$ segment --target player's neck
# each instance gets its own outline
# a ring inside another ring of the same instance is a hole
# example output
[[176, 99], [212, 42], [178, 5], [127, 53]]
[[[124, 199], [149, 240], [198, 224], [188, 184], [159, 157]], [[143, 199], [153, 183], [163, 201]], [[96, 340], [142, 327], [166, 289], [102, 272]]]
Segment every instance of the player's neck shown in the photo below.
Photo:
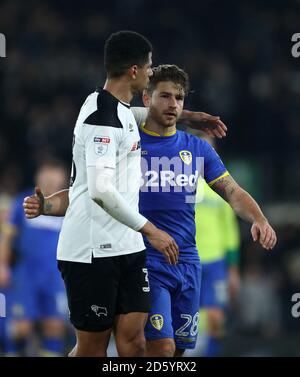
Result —
[[149, 131], [157, 134], [161, 136], [170, 136], [176, 132], [176, 124], [172, 126], [168, 127], [165, 127], [158, 123], [150, 117], [148, 117], [145, 124], [144, 128]]
[[120, 101], [130, 104], [131, 100], [132, 100], [133, 96], [132, 90], [130, 84], [127, 80], [122, 78], [117, 78], [119, 79], [107, 79], [103, 88], [109, 92]]

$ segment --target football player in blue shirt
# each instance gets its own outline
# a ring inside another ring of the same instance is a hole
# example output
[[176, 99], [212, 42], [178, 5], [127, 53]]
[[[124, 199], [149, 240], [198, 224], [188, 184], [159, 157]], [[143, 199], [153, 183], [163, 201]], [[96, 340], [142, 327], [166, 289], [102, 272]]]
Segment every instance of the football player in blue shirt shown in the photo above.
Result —
[[[16, 198], [12, 206], [9, 218], [4, 225], [0, 246], [0, 290], [6, 288], [7, 302], [7, 332], [4, 348], [5, 354], [16, 355], [23, 354], [27, 343], [33, 333], [35, 321], [39, 321], [42, 326], [42, 334], [41, 355], [45, 356], [62, 355], [64, 346], [64, 333], [67, 316], [67, 308], [66, 297], [63, 282], [57, 269], [56, 256], [56, 250], [58, 238], [62, 223], [62, 218], [42, 216], [30, 221], [24, 216], [23, 203], [24, 196], [29, 195], [29, 192], [22, 192]], [[50, 194], [66, 185], [66, 171], [63, 164], [55, 160], [50, 160], [40, 165], [36, 175], [36, 183]], [[12, 268], [11, 260], [15, 261]]]
[[145, 330], [147, 345], [146, 356], [181, 356], [186, 348], [195, 348], [197, 332], [200, 292], [201, 268], [195, 241], [195, 231], [194, 206], [197, 183], [198, 179], [204, 179], [212, 189], [225, 199], [239, 216], [252, 224], [251, 232], [254, 241], [259, 240], [262, 246], [268, 250], [274, 248], [276, 241], [276, 235], [254, 199], [237, 184], [230, 175], [215, 150], [205, 141], [176, 129], [176, 123], [182, 112], [185, 96], [190, 88], [187, 74], [175, 65], [162, 65], [153, 69], [153, 75], [143, 97], [144, 103], [149, 109], [146, 124], [141, 127], [142, 164], [143, 182], [140, 195], [140, 212], [157, 226], [170, 234], [179, 246], [179, 260], [177, 265], [173, 266], [168, 265], [161, 255], [145, 240], [147, 251], [147, 264], [151, 294], [151, 308]]

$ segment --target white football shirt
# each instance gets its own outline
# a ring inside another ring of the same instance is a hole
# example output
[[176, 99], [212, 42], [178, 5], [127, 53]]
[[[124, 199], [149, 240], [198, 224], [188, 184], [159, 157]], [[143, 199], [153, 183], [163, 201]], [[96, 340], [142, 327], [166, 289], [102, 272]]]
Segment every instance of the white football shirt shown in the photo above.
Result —
[[[74, 131], [73, 148], [73, 163], [69, 195], [69, 206], [65, 216], [58, 244], [57, 259], [61, 260], [91, 263], [92, 257], [104, 257], [135, 253], [145, 249], [141, 234], [116, 220], [90, 198], [88, 187], [87, 171], [89, 167], [112, 169], [113, 173], [115, 186], [132, 210], [138, 212], [138, 203], [141, 173], [140, 158], [141, 160], [140, 137], [137, 125], [129, 105], [119, 101], [106, 90], [100, 89], [88, 96], [80, 111]], [[140, 228], [145, 224], [145, 220], [140, 214], [138, 218]]]

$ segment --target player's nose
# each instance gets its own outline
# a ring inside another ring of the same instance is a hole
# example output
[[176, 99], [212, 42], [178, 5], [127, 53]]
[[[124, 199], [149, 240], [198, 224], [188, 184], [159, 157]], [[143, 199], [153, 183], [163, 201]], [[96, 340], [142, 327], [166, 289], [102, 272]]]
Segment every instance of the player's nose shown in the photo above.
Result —
[[177, 108], [177, 104], [176, 101], [173, 101], [171, 100], [168, 107], [169, 107], [170, 110], [175, 110]]
[[175, 97], [171, 96], [170, 95], [169, 107], [176, 108], [177, 106], [177, 102]]

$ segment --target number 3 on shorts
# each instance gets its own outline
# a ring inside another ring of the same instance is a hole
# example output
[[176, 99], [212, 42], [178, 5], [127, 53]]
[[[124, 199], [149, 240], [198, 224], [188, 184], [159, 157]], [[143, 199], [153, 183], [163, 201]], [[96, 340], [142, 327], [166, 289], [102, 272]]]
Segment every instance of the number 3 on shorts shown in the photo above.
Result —
[[143, 289], [143, 292], [149, 292], [150, 290], [148, 275], [148, 271], [147, 268], [143, 268], [142, 270], [145, 275], [145, 278], [146, 286], [145, 286], [141, 289]]

